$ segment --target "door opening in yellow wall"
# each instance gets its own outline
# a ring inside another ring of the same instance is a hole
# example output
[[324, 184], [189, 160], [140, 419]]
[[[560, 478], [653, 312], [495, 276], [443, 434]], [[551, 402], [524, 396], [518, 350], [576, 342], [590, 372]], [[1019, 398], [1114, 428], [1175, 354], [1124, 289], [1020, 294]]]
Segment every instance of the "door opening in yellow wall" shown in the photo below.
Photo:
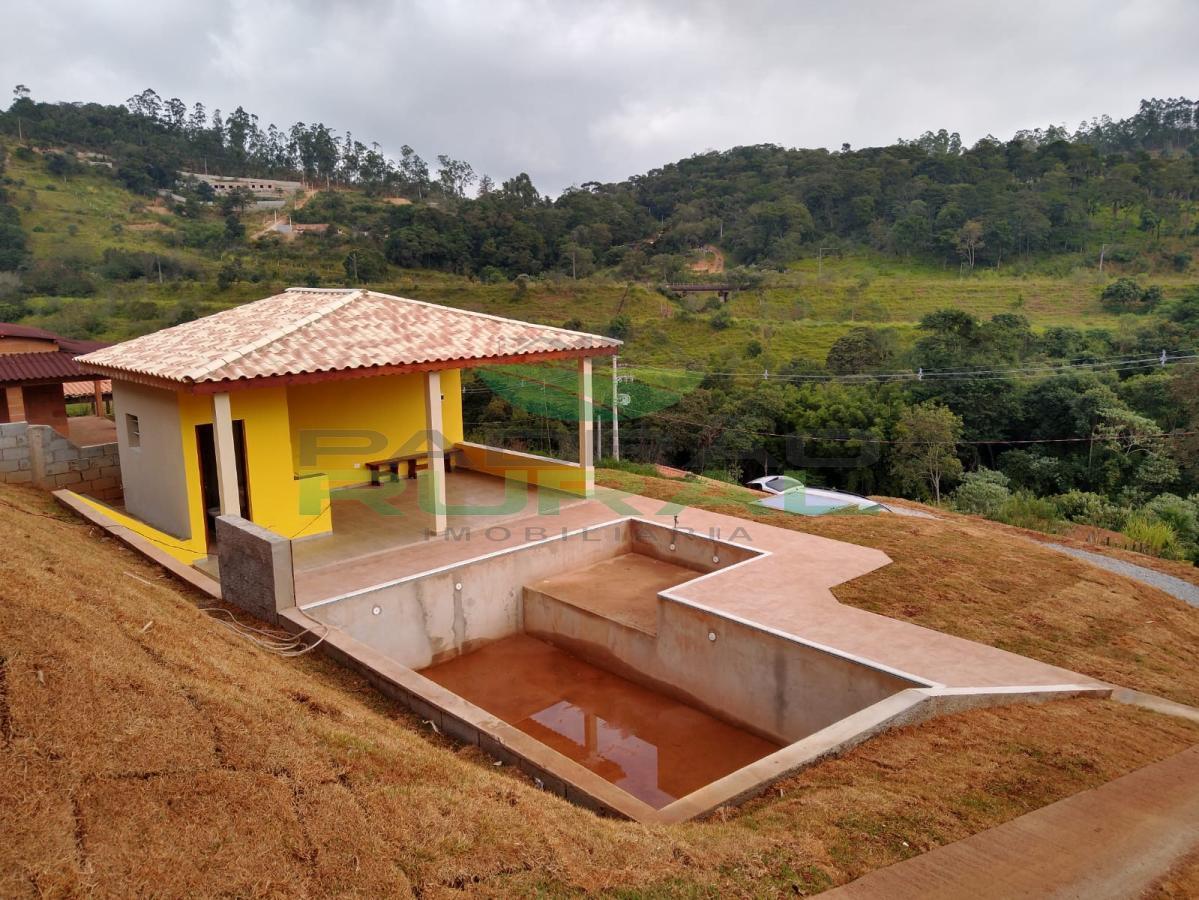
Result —
[[[210, 546], [215, 543], [216, 518], [220, 515], [220, 500], [214, 432], [212, 424], [196, 425], [196, 433], [201, 482], [201, 494], [205, 512], [205, 523], [207, 539]], [[240, 515], [246, 519], [251, 519], [250, 502], [247, 474], [244, 419], [233, 420], [235, 461], [239, 490]]]

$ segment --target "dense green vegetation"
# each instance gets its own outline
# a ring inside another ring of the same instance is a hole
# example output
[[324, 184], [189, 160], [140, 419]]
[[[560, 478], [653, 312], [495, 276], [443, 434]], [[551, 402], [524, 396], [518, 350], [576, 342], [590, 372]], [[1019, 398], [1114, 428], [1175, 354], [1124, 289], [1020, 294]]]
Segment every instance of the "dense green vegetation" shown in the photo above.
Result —
[[[946, 131], [888, 147], [834, 152], [759, 146], [698, 155], [618, 184], [589, 183], [549, 199], [523, 174], [496, 185], [465, 163], [441, 156], [436, 173], [406, 147], [397, 162], [319, 124], [264, 130], [244, 111], [210, 117], [148, 92], [121, 106], [36, 103], [22, 92], [0, 120], [0, 320], [18, 320], [74, 335], [120, 340], [295, 285], [359, 284], [448, 304], [624, 338], [623, 454], [735, 479], [788, 469], [806, 480], [866, 492], [944, 498], [961, 509], [1032, 527], [1059, 528], [1070, 521], [1125, 532], [1132, 543], [1177, 558], [1199, 556], [1199, 377], [1199, 285], [1190, 262], [1199, 237], [1199, 150], [1193, 101], [1149, 101], [1130, 119], [983, 140], [968, 149]], [[543, 369], [477, 376], [467, 384], [467, 420], [490, 440], [566, 454], [572, 452], [570, 373]], [[317, 187], [279, 214], [330, 226], [323, 235], [277, 235], [244, 195], [221, 198], [176, 174], [204, 163], [222, 173], [301, 178]], [[713, 277], [738, 286], [731, 299], [671, 293], [663, 281]], [[601, 418], [611, 420], [612, 387], [601, 378]], [[716, 259], [715, 275], [691, 271]]]

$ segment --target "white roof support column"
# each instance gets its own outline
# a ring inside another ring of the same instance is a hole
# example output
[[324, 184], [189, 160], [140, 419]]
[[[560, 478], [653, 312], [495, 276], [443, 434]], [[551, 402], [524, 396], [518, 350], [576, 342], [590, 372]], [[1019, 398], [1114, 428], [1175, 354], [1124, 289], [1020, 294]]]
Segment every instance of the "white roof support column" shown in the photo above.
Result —
[[585, 496], [590, 497], [594, 495], [594, 452], [593, 425], [594, 409], [593, 405], [592, 360], [586, 357], [578, 359], [579, 439], [579, 464], [583, 471]]
[[432, 506], [433, 526], [432, 531], [437, 534], [445, 533], [447, 526], [445, 472], [445, 436], [443, 422], [440, 374], [437, 370], [424, 373], [424, 379], [428, 460], [427, 477], [430, 483], [429, 500]]
[[213, 407], [214, 437], [220, 506], [220, 514], [240, 516], [241, 510], [230, 395], [226, 392], [213, 394]]

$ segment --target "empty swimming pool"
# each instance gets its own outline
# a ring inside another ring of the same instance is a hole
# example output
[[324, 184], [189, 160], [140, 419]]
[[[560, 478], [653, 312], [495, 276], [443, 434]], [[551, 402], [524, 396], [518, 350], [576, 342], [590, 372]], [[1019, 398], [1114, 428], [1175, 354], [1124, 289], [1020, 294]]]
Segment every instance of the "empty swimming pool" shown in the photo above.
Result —
[[499, 757], [520, 764], [541, 783], [598, 809], [644, 819], [640, 810], [666, 810], [749, 767], [767, 763], [785, 747], [908, 688], [927, 684], [904, 675], [736, 618], [686, 599], [686, 585], [719, 576], [736, 589], [730, 570], [754, 564], [763, 551], [628, 516], [351, 594], [305, 608], [307, 613], [339, 629], [368, 649], [359, 654], [411, 707]]

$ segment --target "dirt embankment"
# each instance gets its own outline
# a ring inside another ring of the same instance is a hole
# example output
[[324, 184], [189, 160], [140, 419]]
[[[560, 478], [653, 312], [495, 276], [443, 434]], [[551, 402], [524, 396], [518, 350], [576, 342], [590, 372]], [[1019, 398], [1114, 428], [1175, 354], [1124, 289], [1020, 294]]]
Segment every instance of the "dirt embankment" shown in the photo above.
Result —
[[[0, 775], [0, 896], [154, 893], [161, 895], [512, 895], [620, 892], [625, 894], [750, 896], [809, 894], [935, 846], [966, 836], [1179, 751], [1199, 739], [1197, 726], [1102, 700], [970, 712], [880, 736], [846, 755], [779, 784], [766, 795], [710, 821], [671, 827], [642, 827], [598, 818], [548, 794], [471, 748], [454, 745], [319, 654], [283, 660], [229, 632], [205, 608], [215, 603], [174, 583], [146, 561], [55, 506], [44, 494], [0, 486]], [[970, 613], [987, 617], [982, 601]]]

